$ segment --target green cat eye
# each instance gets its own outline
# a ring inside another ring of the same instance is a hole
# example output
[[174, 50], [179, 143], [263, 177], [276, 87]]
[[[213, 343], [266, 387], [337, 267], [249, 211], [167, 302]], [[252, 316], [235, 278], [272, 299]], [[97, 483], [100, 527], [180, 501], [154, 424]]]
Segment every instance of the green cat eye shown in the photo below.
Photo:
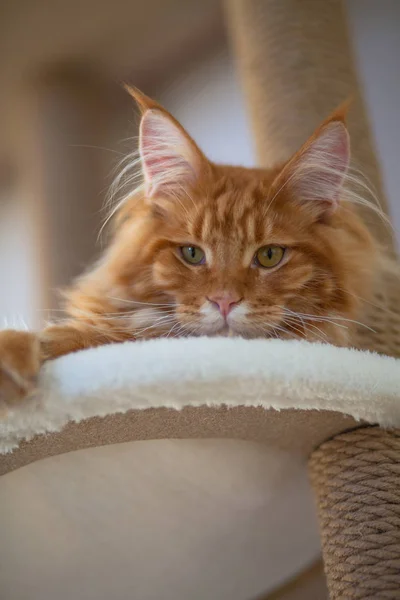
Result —
[[283, 258], [285, 251], [285, 249], [279, 246], [272, 245], [268, 245], [259, 249], [256, 254], [255, 259], [256, 264], [265, 268], [272, 268], [276, 266], [280, 263]]
[[204, 251], [200, 248], [196, 246], [184, 246], [180, 248], [182, 256], [186, 262], [192, 265], [196, 265], [204, 264], [205, 260], [205, 255]]

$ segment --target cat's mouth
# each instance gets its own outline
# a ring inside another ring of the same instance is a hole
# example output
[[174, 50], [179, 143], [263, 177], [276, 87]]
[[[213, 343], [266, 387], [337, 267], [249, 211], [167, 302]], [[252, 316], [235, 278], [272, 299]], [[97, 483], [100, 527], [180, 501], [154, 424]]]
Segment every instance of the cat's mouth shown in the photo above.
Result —
[[262, 327], [250, 322], [244, 323], [242, 322], [238, 323], [226, 321], [218, 327], [211, 327], [207, 325], [198, 328], [195, 334], [200, 336], [204, 335], [210, 337], [237, 337], [247, 339], [263, 338], [276, 337], [275, 331], [273, 327], [269, 328], [265, 326]]
[[263, 319], [260, 314], [253, 314], [253, 309], [245, 302], [240, 303], [227, 314], [223, 314], [209, 302], [203, 304], [198, 312], [189, 313], [185, 311], [177, 315], [182, 327], [180, 331], [187, 335], [215, 337], [239, 337], [247, 339], [277, 337], [276, 330], [282, 330], [279, 323], [281, 315], [279, 310], [271, 310], [271, 314], [267, 315]]
[[263, 338], [263, 339], [276, 337], [272, 328], [269, 333], [264, 331], [263, 332], [256, 329], [249, 328], [248, 330], [244, 329], [244, 328], [239, 331], [233, 328], [227, 327], [219, 331], [215, 332], [209, 332], [203, 334], [209, 337], [220, 337], [233, 338], [252, 339]]

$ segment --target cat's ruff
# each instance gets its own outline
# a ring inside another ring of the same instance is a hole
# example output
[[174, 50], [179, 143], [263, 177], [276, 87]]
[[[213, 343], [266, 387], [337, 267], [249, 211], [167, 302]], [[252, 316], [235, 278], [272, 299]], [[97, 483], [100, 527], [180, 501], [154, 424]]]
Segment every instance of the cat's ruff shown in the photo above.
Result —
[[[70, 421], [78, 423], [93, 417], [109, 417], [118, 413], [126, 413], [133, 422], [140, 413], [144, 431], [133, 427], [131, 439], [170, 437], [208, 437], [199, 427], [197, 434], [192, 425], [186, 433], [177, 411], [205, 407], [217, 411], [224, 407], [238, 410], [242, 407], [274, 410], [266, 419], [286, 421], [285, 411], [280, 417], [274, 411], [289, 409], [321, 412], [315, 416], [317, 428], [318, 421], [332, 423], [340, 416], [339, 421], [333, 429], [346, 429], [360, 421], [391, 427], [400, 427], [400, 404], [397, 396], [400, 385], [400, 361], [372, 353], [340, 348], [325, 344], [312, 344], [301, 341], [189, 338], [185, 339], [166, 339], [110, 345], [67, 355], [49, 363], [42, 369], [37, 397], [26, 402], [9, 413], [7, 418], [0, 423], [0, 448], [5, 454], [16, 448], [20, 441], [28, 440], [37, 434], [49, 432], [62, 437], [62, 429]], [[142, 414], [147, 408], [153, 415], [157, 410], [176, 409], [163, 416], [170, 429], [163, 434], [158, 422], [153, 433]], [[221, 431], [222, 437], [244, 437], [239, 421], [237, 431], [231, 422], [227, 432]], [[280, 440], [268, 435], [268, 442], [291, 449], [290, 434]], [[18, 456], [18, 451], [3, 457], [3, 472], [14, 463], [13, 455]], [[319, 441], [318, 434], [316, 439], [308, 439], [304, 451], [311, 451]], [[29, 461], [29, 444], [24, 444], [23, 457], [19, 464]], [[215, 423], [209, 437], [218, 437], [218, 427]], [[324, 411], [333, 411], [337, 416], [327, 416]], [[227, 415], [218, 417], [226, 425]], [[342, 414], [347, 416], [341, 427]], [[260, 431], [254, 436], [259, 440]], [[299, 441], [293, 440], [294, 448]]]

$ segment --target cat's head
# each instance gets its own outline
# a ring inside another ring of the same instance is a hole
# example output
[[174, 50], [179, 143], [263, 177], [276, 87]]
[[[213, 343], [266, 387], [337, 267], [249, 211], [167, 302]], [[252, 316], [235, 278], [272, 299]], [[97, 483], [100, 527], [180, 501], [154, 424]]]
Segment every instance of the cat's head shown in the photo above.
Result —
[[[140, 129], [140, 155], [145, 187], [142, 199], [126, 203], [124, 225], [117, 234], [114, 255], [122, 266], [118, 293], [139, 302], [148, 303], [138, 314], [138, 327], [146, 323], [146, 313], [150, 324], [159, 318], [159, 326], [174, 334], [197, 335], [241, 335], [245, 337], [284, 336], [318, 339], [343, 340], [350, 321], [356, 317], [360, 297], [367, 293], [374, 264], [374, 244], [366, 228], [350, 205], [341, 201], [350, 157], [349, 136], [341, 109], [328, 118], [289, 161], [272, 169], [251, 169], [217, 165], [210, 162], [179, 123], [159, 105], [133, 90], [142, 110]], [[163, 318], [164, 304], [168, 305]]]

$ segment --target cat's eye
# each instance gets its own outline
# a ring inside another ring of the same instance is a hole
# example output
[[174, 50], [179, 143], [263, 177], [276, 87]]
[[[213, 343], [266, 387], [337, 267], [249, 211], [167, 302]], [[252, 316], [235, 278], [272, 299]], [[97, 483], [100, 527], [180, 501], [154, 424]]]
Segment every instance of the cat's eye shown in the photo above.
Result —
[[263, 247], [258, 250], [255, 256], [255, 264], [262, 267], [267, 268], [272, 268], [278, 265], [282, 260], [285, 253], [285, 249], [279, 246], [272, 245], [268, 245]]
[[190, 264], [195, 266], [199, 265], [204, 264], [205, 260], [205, 255], [204, 251], [200, 248], [196, 246], [184, 246], [180, 248], [181, 254], [185, 261]]

